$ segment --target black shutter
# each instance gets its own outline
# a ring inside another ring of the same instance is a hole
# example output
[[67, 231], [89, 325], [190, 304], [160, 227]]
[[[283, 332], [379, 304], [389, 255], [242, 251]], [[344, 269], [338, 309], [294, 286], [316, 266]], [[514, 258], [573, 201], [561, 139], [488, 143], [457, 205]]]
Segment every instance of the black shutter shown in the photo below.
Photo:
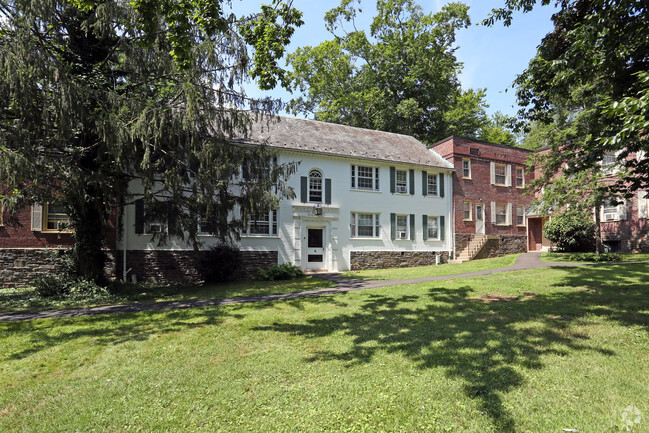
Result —
[[412, 195], [416, 194], [415, 193], [415, 171], [414, 169], [410, 169], [409, 172], [409, 189], [410, 189], [409, 193]]
[[428, 216], [426, 215], [422, 215], [422, 220], [423, 236], [423, 240], [427, 240], [427, 236], [428, 232], [427, 228], [428, 226]]
[[144, 199], [139, 199], [135, 201], [135, 234], [144, 234]]
[[301, 180], [301, 202], [303, 203], [307, 203], [308, 201], [308, 193], [307, 188], [308, 182], [308, 178], [302, 175]]
[[415, 227], [415, 216], [414, 214], [410, 214], [410, 239], [413, 241], [415, 241], [416, 232]]
[[395, 167], [390, 167], [390, 191], [391, 193], [395, 193], [395, 183], [396, 171]]
[[427, 171], [422, 171], [422, 192], [423, 196], [427, 196]]
[[355, 175], [355, 166], [353, 165], [351, 165], [351, 187], [352, 189], [356, 188]]
[[392, 240], [396, 239], [396, 215], [395, 213], [391, 213], [390, 215], [391, 231], [391, 238]]
[[439, 220], [440, 240], [445, 240], [445, 216], [441, 216], [440, 215]]
[[326, 178], [325, 181], [325, 204], [331, 204], [331, 180], [330, 178]]
[[444, 180], [445, 176], [444, 173], [440, 173], [439, 176], [438, 189], [439, 187], [439, 197], [444, 197]]
[[176, 235], [180, 233], [180, 231], [177, 225], [178, 218], [177, 217], [178, 215], [176, 210], [172, 206], [168, 206], [167, 221], [168, 229], [168, 233], [171, 235]]

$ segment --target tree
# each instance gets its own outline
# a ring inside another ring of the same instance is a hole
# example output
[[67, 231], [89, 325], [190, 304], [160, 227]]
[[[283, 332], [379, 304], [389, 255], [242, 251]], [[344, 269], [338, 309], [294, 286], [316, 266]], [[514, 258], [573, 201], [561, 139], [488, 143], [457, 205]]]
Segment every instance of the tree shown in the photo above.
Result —
[[549, 239], [556, 247], [559, 251], [566, 252], [592, 252], [595, 242], [595, 224], [592, 219], [590, 213], [576, 210], [569, 210], [553, 216], [553, 218], [545, 225], [544, 230], [545, 237]]
[[513, 118], [500, 112], [497, 112], [488, 118], [487, 123], [480, 128], [478, 139], [489, 142], [503, 144], [511, 146], [517, 146], [518, 144], [516, 136], [512, 130], [512, 126], [514, 122]]
[[[248, 215], [270, 208], [279, 197], [293, 194], [283, 182], [294, 169], [292, 164], [274, 167], [268, 176], [262, 176], [272, 155], [265, 147], [252, 151], [232, 145], [227, 139], [234, 134], [244, 134], [251, 117], [237, 109], [248, 105], [254, 114], [276, 112], [277, 101], [249, 101], [239, 86], [251, 73], [265, 89], [286, 82], [286, 72], [277, 66], [295, 26], [301, 25], [301, 13], [279, 0], [254, 16], [238, 18], [224, 11], [222, 0], [34, 0], [0, 1], [0, 175], [3, 190], [0, 200], [11, 212], [33, 203], [61, 202], [68, 211], [76, 240], [73, 252], [78, 274], [100, 282], [103, 278], [104, 255], [101, 244], [112, 211], [142, 197], [147, 204], [146, 220], [170, 220], [169, 234], [186, 235], [197, 249], [197, 220], [201, 216], [210, 220], [215, 235], [222, 240], [236, 238]], [[258, 181], [232, 184], [244, 162]]]
[[305, 95], [294, 99], [289, 105], [294, 113], [311, 113], [319, 120], [412, 135], [427, 143], [432, 143], [450, 134], [476, 136], [487, 121], [485, 111], [484, 90], [462, 90], [457, 75], [462, 66], [454, 56], [456, 31], [469, 25], [468, 7], [459, 3], [450, 3], [436, 14], [424, 14], [412, 0], [378, 0], [376, 4], [377, 13], [367, 32], [356, 27], [355, 19], [361, 11], [352, 0], [342, 0], [341, 5], [326, 13], [325, 22], [333, 38], [316, 46], [299, 48], [287, 58], [293, 69], [293, 82]]
[[[520, 113], [523, 120], [535, 125], [555, 123], [554, 139], [548, 143], [551, 149], [543, 163], [546, 184], [560, 170], [564, 161], [570, 161], [567, 174], [599, 170], [599, 164], [607, 153], [616, 152], [618, 161], [625, 169], [617, 182], [610, 187], [610, 194], [623, 193], [649, 188], [649, 145], [646, 97], [649, 92], [649, 80], [646, 73], [649, 67], [649, 3], [635, 0], [568, 0], [558, 2], [558, 11], [553, 15], [554, 31], [544, 37], [528, 67], [516, 80], [518, 100], [524, 108]], [[509, 26], [514, 11], [529, 12], [537, 3], [548, 5], [551, 0], [505, 0], [505, 7], [493, 11], [483, 24], [492, 25], [500, 19]]]

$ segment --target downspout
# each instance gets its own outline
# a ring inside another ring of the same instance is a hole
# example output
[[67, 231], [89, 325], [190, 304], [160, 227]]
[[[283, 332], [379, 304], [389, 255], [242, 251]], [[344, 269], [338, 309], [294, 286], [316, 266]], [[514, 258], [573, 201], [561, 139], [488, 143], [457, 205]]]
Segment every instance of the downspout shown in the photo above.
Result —
[[450, 216], [451, 224], [449, 224], [451, 231], [450, 235], [451, 243], [451, 247], [449, 253], [451, 258], [455, 259], [455, 252], [456, 254], [455, 247], [455, 221], [454, 204], [455, 198], [453, 188], [453, 181], [454, 183], [453, 175], [454, 171], [450, 171], [450, 182], [449, 180], [450, 187], [450, 211], [451, 209]]
[[127, 282], [127, 274], [132, 270], [130, 269], [127, 270], [127, 222], [126, 205], [123, 205], [122, 208], [123, 240], [123, 282]]

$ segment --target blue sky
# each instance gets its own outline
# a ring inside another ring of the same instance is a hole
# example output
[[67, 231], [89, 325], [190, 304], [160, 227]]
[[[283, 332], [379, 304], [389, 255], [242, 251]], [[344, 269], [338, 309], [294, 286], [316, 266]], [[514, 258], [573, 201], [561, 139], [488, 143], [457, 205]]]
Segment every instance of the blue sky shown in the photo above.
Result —
[[[510, 88], [513, 80], [524, 70], [544, 35], [551, 31], [553, 27], [550, 18], [553, 12], [551, 7], [537, 7], [532, 13], [516, 15], [510, 27], [504, 27], [501, 22], [491, 27], [476, 26], [480, 21], [488, 15], [492, 8], [502, 7], [504, 0], [469, 0], [462, 2], [470, 6], [471, 27], [458, 32], [456, 56], [464, 65], [460, 78], [463, 88], [487, 88], [488, 114], [498, 111], [514, 116], [518, 108], [514, 90]], [[300, 46], [315, 45], [332, 37], [325, 29], [323, 17], [326, 12], [340, 3], [335, 0], [294, 0], [293, 5], [304, 13], [304, 25], [297, 29], [288, 50], [290, 53]], [[245, 88], [249, 96], [272, 96], [286, 101], [295, 96], [281, 89], [265, 92], [261, 91], [251, 82]], [[245, 13], [254, 12], [262, 2], [257, 0], [233, 0], [233, 7], [237, 13]], [[364, 13], [356, 25], [363, 26], [364, 22], [371, 21], [375, 4], [375, 0], [365, 0], [361, 3]], [[442, 0], [417, 1], [426, 13], [438, 11], [447, 2]]]

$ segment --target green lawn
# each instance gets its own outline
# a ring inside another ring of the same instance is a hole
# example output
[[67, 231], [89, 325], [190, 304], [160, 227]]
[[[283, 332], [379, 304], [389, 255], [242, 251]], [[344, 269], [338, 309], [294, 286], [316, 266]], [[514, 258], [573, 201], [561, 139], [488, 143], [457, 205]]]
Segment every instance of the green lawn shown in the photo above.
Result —
[[341, 275], [353, 278], [365, 280], [393, 280], [439, 276], [459, 274], [503, 267], [513, 265], [519, 254], [513, 254], [495, 258], [475, 260], [458, 264], [446, 264], [418, 267], [355, 271], [346, 272]]
[[158, 287], [151, 285], [136, 285], [124, 288], [119, 292], [106, 295], [88, 296], [75, 299], [66, 299], [46, 298], [39, 296], [34, 288], [6, 289], [0, 289], [0, 311], [11, 311], [84, 307], [101, 305], [118, 304], [148, 303], [152, 302], [233, 297], [240, 296], [256, 296], [268, 294], [296, 292], [331, 287], [331, 282], [311, 277], [307, 277], [289, 281], [250, 281], [226, 283], [192, 287], [180, 287], [176, 286]]
[[[545, 262], [566, 262], [570, 261], [566, 258], [573, 253], [565, 253], [547, 252], [541, 254], [540, 259]], [[622, 253], [620, 254], [623, 262], [634, 262], [649, 261], [649, 254]]]
[[625, 420], [637, 421], [628, 431], [649, 432], [649, 265], [626, 265], [529, 270], [456, 280], [376, 289], [293, 301], [158, 312], [0, 323], [0, 431], [52, 432], [57, 431], [146, 432], [175, 431], [226, 432], [562, 432], [563, 428], [588, 432], [626, 432]]

